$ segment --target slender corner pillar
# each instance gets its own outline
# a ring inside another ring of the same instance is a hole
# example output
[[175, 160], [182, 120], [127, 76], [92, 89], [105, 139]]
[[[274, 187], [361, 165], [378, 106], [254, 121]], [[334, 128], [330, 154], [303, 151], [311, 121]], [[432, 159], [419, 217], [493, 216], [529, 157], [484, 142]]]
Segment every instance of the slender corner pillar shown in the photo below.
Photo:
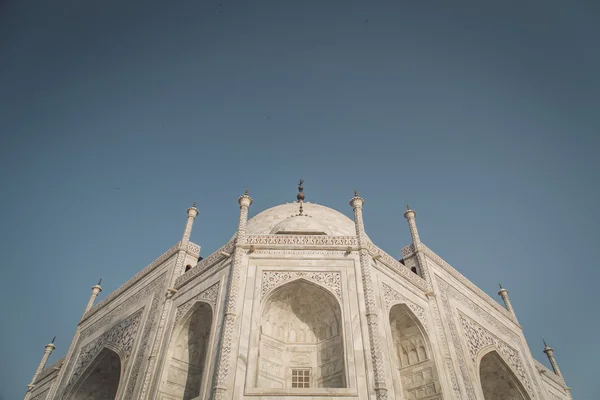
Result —
[[184, 266], [193, 225], [195, 219], [199, 213], [196, 207], [196, 202], [194, 202], [192, 207], [187, 209], [187, 219], [185, 227], [176, 257], [175, 266], [169, 280], [169, 285], [165, 294], [165, 299], [154, 342], [153, 343], [139, 397], [139, 399], [146, 399], [150, 394], [149, 387], [155, 383], [153, 378], [156, 376], [156, 362], [161, 345], [164, 338], [165, 328], [168, 315], [172, 307], [172, 298], [176, 291], [173, 287], [176, 280], [184, 271]]
[[412, 240], [413, 248], [417, 259], [418, 269], [418, 275], [422, 277], [426, 282], [429, 289], [427, 290], [431, 291], [432, 289], [431, 279], [425, 258], [425, 257], [421, 249], [422, 245], [416, 224], [416, 212], [410, 208], [407, 203], [407, 209], [404, 214], [404, 216], [408, 223], [411, 236]]
[[554, 356], [554, 350], [546, 344], [545, 340], [544, 343], [544, 352], [547, 356], [554, 372], [554, 373], [562, 378], [563, 378], [563, 376], [560, 370], [557, 362]]
[[506, 309], [516, 318], [516, 315], [514, 309], [511, 304], [510, 301], [508, 294], [508, 290], [504, 288], [503, 288], [501, 284], [499, 284], [500, 290], [498, 294], [502, 299], [504, 303]]
[[28, 385], [28, 389], [24, 399], [27, 400], [30, 398], [35, 385], [36, 380], [40, 373], [44, 368], [50, 355], [55, 348], [54, 342], [55, 340], [55, 336], [52, 340], [52, 342], [46, 345], [44, 354], [36, 371], [34, 374], [30, 384]]
[[387, 390], [380, 343], [380, 335], [378, 325], [378, 318], [373, 289], [371, 271], [371, 259], [366, 246], [367, 239], [364, 227], [362, 209], [365, 200], [357, 195], [359, 194], [355, 191], [354, 197], [350, 200], [350, 204], [353, 208], [356, 233], [358, 239], [359, 255], [364, 295], [371, 354], [374, 374], [374, 386], [377, 400], [383, 400], [387, 399]]
[[237, 340], [233, 340], [234, 335], [238, 335], [239, 326], [236, 314], [240, 304], [239, 289], [242, 271], [241, 263], [245, 251], [243, 247], [246, 241], [246, 227], [249, 208], [253, 201], [248, 194], [248, 188], [245, 192], [238, 200], [240, 206], [240, 210], [237, 233], [235, 240], [235, 245], [226, 297], [226, 301], [222, 333], [222, 340], [219, 352], [217, 367], [213, 391], [213, 399], [217, 400], [232, 399], [233, 393], [229, 388], [228, 382], [230, 378], [229, 373], [230, 368], [235, 367], [235, 363], [232, 363], [232, 354], [236, 354]]
[[[102, 290], [101, 286], [102, 278], [100, 278], [97, 284], [92, 287], [92, 292], [82, 315], [80, 322], [84, 319], [86, 315], [93, 307], [95, 303], [96, 299], [98, 295]], [[48, 393], [46, 396], [47, 399], [53, 399], [58, 389], [58, 385], [63, 377], [65, 372], [65, 368], [61, 368], [58, 373], [58, 375], [54, 382], [50, 388]], [[68, 360], [70, 360], [79, 337], [80, 331], [80, 326], [78, 325], [74, 335], [71, 343], [68, 349], [65, 358], [64, 365], [67, 365]]]
[[562, 378], [563, 382], [565, 382], [565, 385], [564, 389], [566, 394], [567, 394], [570, 399], [572, 398], [571, 393], [570, 393], [572, 389], [571, 388], [567, 386], [563, 376], [559, 368], [558, 364], [554, 355], [554, 350], [546, 344], [545, 340], [543, 341], [544, 345], [544, 352], [547, 356], [553, 370], [555, 374]]
[[91, 310], [91, 309], [94, 305], [96, 299], [99, 293], [102, 291], [101, 284], [102, 279], [100, 279], [98, 283], [92, 287], [92, 292], [90, 296], [90, 298], [83, 313], [84, 317], [86, 313]]

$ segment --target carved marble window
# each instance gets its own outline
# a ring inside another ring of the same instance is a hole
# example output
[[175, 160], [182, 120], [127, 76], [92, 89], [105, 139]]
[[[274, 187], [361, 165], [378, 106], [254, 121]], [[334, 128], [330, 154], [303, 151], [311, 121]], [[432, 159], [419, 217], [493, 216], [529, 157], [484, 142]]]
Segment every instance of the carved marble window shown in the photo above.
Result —
[[319, 286], [303, 279], [299, 279], [285, 284], [274, 290], [265, 300], [262, 311], [256, 387], [263, 388], [346, 388], [344, 354], [341, 324], [342, 318], [340, 306], [335, 296]]
[[292, 377], [292, 388], [310, 388], [310, 369], [292, 369], [291, 373]]
[[496, 351], [491, 351], [482, 358], [480, 362], [480, 377], [483, 394], [485, 400], [530, 400], [529, 396], [516, 376], [506, 364]]
[[441, 388], [437, 370], [425, 332], [416, 316], [405, 304], [397, 304], [390, 309], [390, 322], [392, 337], [396, 354], [397, 369], [402, 387], [404, 399], [425, 399], [430, 400], [441, 399]]
[[183, 319], [180, 325], [175, 328], [168, 350], [162, 378], [160, 391], [166, 398], [173, 399], [189, 400], [200, 396], [209, 342], [212, 320], [212, 309], [207, 303], [197, 302], [191, 309], [187, 317]]
[[108, 400], [115, 399], [119, 386], [121, 371], [121, 363], [119, 355], [108, 348], [104, 348], [90, 365], [87, 370], [82, 376], [80, 383], [75, 386], [71, 396], [69, 396], [69, 400]]

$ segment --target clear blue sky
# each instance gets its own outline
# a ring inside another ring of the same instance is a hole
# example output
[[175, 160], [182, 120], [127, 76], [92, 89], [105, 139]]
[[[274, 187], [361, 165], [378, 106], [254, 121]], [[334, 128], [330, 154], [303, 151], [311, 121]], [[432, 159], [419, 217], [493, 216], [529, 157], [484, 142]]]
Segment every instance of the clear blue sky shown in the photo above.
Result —
[[181, 238], [187, 209], [196, 199], [200, 212], [192, 236], [205, 257], [228, 240], [236, 229], [237, 199], [247, 184], [254, 199], [251, 215], [279, 203], [295, 200], [297, 178], [305, 178], [306, 199], [352, 214], [348, 201], [356, 187], [365, 199], [365, 224], [371, 239], [396, 258], [410, 239], [402, 211], [406, 200], [416, 211], [421, 240], [496, 299], [498, 281], [507, 288], [535, 357], [543, 361], [542, 336], [554, 347], [562, 370], [577, 400], [600, 399], [597, 334], [600, 330], [597, 294], [600, 275], [597, 254], [600, 219], [600, 109], [600, 2], [542, 1], [489, 2], [403, 1], [269, 1], [108, 1], [2, 2], [0, 6], [0, 242], [2, 274], [0, 300], [0, 400], [21, 399], [47, 343], [57, 335], [52, 362], [65, 354], [94, 282], [103, 277], [103, 298]]

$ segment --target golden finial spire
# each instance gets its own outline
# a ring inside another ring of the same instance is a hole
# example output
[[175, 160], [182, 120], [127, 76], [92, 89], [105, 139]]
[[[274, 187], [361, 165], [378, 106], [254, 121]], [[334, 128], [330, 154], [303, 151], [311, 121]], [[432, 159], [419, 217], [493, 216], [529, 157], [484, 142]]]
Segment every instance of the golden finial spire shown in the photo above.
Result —
[[299, 203], [299, 215], [303, 215], [303, 204], [305, 197], [305, 196], [303, 192], [303, 186], [304, 180], [302, 179], [300, 179], [298, 186], [298, 190], [297, 199]]
[[97, 284], [99, 287], [101, 285], [102, 279], [103, 278], [100, 278]]
[[54, 336], [51, 342], [53, 344], [55, 342], [56, 336]]
[[246, 186], [244, 195], [247, 196], [249, 195], [248, 188], [247, 186]]
[[354, 189], [354, 197], [358, 197], [358, 193], [356, 189]]

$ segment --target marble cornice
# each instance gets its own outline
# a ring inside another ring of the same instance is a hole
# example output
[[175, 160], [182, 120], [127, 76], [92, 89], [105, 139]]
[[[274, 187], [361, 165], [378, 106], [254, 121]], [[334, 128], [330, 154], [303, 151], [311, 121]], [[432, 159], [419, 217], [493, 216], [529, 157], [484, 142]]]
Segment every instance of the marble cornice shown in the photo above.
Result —
[[534, 361], [536, 368], [539, 372], [553, 381], [559, 385], [564, 388], [567, 386], [565, 382], [561, 377], [557, 375], [551, 370], [544, 365], [539, 361], [535, 359], [534, 360]]
[[444, 260], [425, 245], [421, 244], [419, 247], [419, 251], [423, 252], [426, 256], [454, 278], [495, 309], [518, 327], [521, 329], [521, 327], [514, 315], [492, 298]]

